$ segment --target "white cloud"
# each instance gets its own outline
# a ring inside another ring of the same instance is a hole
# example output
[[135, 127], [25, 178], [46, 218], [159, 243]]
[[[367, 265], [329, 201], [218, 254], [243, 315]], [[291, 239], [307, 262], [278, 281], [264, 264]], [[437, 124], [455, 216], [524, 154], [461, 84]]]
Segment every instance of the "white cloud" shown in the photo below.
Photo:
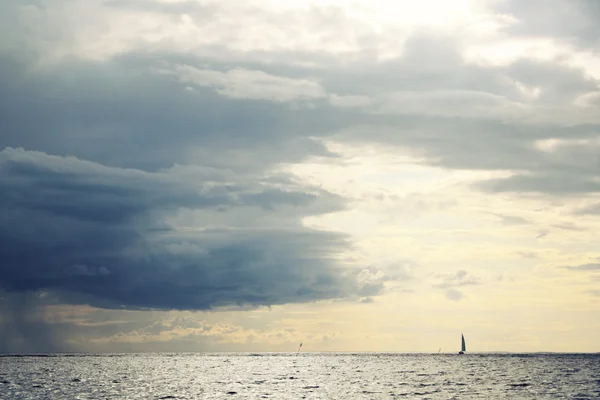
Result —
[[578, 97], [575, 101], [575, 106], [585, 107], [589, 107], [597, 109], [600, 107], [600, 91], [596, 91], [592, 92], [586, 93]]
[[438, 273], [434, 274], [434, 278], [439, 281], [432, 286], [442, 289], [447, 289], [460, 287], [472, 285], [477, 285], [481, 284], [482, 280], [479, 276], [474, 276], [467, 271], [462, 269], [452, 273]]
[[[95, 0], [74, 3], [61, 0], [46, 0], [42, 6], [17, 6], [12, 9], [13, 16], [35, 28], [28, 38], [47, 53], [46, 57], [57, 59], [72, 55], [95, 60], [107, 59], [115, 55], [141, 47], [151, 46], [156, 49], [181, 51], [215, 56], [215, 46], [246, 57], [257, 51], [268, 59], [268, 53], [305, 52], [334, 54], [349, 59], [356, 58], [363, 51], [375, 52], [375, 59], [388, 59], [402, 55], [404, 41], [415, 31], [422, 28], [448, 30], [478, 37], [484, 32], [495, 31], [505, 24], [506, 16], [497, 16], [485, 7], [485, 1], [455, 0], [423, 0], [419, 2], [407, 1], [359, 0], [350, 3], [338, 0], [318, 1], [314, 0], [290, 1], [257, 0], [241, 2], [223, 1], [199, 1], [175, 2], [155, 1], [145, 2], [130, 0], [106, 2]], [[49, 37], [43, 35], [49, 31], [56, 33]]]
[[483, 65], [492, 66], [507, 66], [522, 58], [546, 61], [551, 61], [555, 60], [559, 57], [570, 53], [570, 49], [566, 46], [558, 43], [554, 40], [550, 38], [506, 38], [479, 44], [472, 44], [466, 47], [464, 57], [467, 62]]
[[542, 91], [541, 87], [527, 85], [523, 83], [516, 80], [510, 80], [510, 83], [513, 84], [525, 99], [535, 99], [539, 97]]
[[577, 139], [571, 139], [555, 138], [535, 140], [534, 147], [538, 150], [547, 153], [555, 153], [561, 150], [566, 150], [576, 148], [588, 149], [591, 147], [600, 147], [600, 136], [595, 138]]
[[466, 62], [487, 67], [497, 67], [508, 66], [520, 60], [535, 60], [560, 65], [569, 68], [580, 69], [593, 79], [600, 79], [600, 57], [595, 53], [581, 50], [561, 40], [547, 37], [498, 37], [498, 38], [478, 43], [474, 41], [465, 46], [463, 56]]
[[271, 75], [261, 71], [248, 70], [240, 68], [233, 69], [225, 72], [197, 68], [185, 65], [173, 67], [173, 71], [182, 82], [191, 85], [215, 88], [217, 92], [225, 96], [233, 98], [266, 100], [280, 102], [286, 102], [303, 99], [318, 99], [326, 96], [324, 89], [316, 82], [306, 79], [295, 79]]
[[385, 102], [377, 111], [387, 113], [452, 116], [499, 118], [507, 117], [516, 118], [523, 115], [527, 110], [527, 105], [511, 101], [499, 95], [487, 92], [463, 90], [436, 90], [431, 91], [396, 92], [388, 96]]
[[333, 94], [329, 96], [329, 101], [333, 106], [345, 108], [361, 107], [365, 107], [373, 104], [373, 99], [367, 96], [361, 95], [339, 95]]

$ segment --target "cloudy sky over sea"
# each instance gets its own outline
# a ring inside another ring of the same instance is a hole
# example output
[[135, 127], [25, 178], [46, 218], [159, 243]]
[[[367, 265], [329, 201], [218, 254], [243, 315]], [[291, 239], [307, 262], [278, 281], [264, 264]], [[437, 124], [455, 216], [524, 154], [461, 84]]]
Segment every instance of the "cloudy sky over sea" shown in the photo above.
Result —
[[343, 0], [4, 0], [0, 8], [0, 352], [97, 351], [295, 351], [301, 341], [307, 351], [457, 351], [464, 331], [471, 351], [599, 351], [597, 337], [600, 326], [600, 3], [594, 0], [421, 0], [417, 1]]

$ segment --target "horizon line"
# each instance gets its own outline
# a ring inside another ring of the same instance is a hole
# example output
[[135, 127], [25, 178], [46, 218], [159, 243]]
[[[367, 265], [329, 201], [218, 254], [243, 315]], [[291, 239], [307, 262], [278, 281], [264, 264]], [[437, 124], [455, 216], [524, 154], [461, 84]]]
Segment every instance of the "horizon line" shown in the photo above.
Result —
[[[74, 351], [71, 352], [0, 352], [0, 357], [38, 356], [59, 355], [98, 355], [96, 356], [121, 354], [125, 355], [130, 354], [298, 354], [296, 351], [158, 351], [160, 352], [152, 351], [99, 352], [80, 352]], [[416, 351], [409, 352], [397, 351], [339, 351], [325, 350], [323, 351], [304, 351], [299, 354], [343, 353], [348, 354], [391, 354], [414, 355], [418, 354], [433, 355], [455, 355], [459, 351], [451, 352], [438, 352]], [[482, 354], [512, 354], [516, 355], [525, 354], [600, 354], [600, 351], [504, 351], [498, 350], [496, 351], [470, 351], [465, 353], [465, 355], [471, 354], [475, 355]]]

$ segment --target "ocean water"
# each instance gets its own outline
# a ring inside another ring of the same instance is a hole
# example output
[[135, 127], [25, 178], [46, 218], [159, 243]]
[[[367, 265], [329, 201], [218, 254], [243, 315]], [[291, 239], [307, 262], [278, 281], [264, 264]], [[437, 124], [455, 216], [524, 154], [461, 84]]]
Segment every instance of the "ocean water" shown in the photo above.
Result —
[[313, 353], [289, 354], [285, 353], [250, 354], [246, 353], [192, 354], [174, 354], [49, 355], [41, 356], [0, 356], [0, 399], [12, 400], [25, 399], [280, 399], [574, 399], [600, 399], [600, 354], [515, 354], [505, 355], [469, 354], [461, 356], [451, 354]]

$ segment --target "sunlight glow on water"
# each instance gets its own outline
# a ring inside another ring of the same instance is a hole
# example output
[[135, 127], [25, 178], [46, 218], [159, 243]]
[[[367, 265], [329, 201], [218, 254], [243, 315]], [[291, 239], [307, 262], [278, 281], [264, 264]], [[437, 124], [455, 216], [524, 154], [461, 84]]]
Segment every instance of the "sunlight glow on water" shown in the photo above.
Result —
[[600, 397], [600, 354], [584, 354], [464, 355], [420, 355], [369, 353], [358, 354], [338, 353], [311, 353], [299, 354], [275, 353], [251, 354], [245, 353], [185, 354], [50, 355], [44, 356], [0, 357], [0, 399], [11, 399], [199, 399], [269, 398], [278, 399], [381, 399], [385, 398], [424, 399], [591, 399]]

